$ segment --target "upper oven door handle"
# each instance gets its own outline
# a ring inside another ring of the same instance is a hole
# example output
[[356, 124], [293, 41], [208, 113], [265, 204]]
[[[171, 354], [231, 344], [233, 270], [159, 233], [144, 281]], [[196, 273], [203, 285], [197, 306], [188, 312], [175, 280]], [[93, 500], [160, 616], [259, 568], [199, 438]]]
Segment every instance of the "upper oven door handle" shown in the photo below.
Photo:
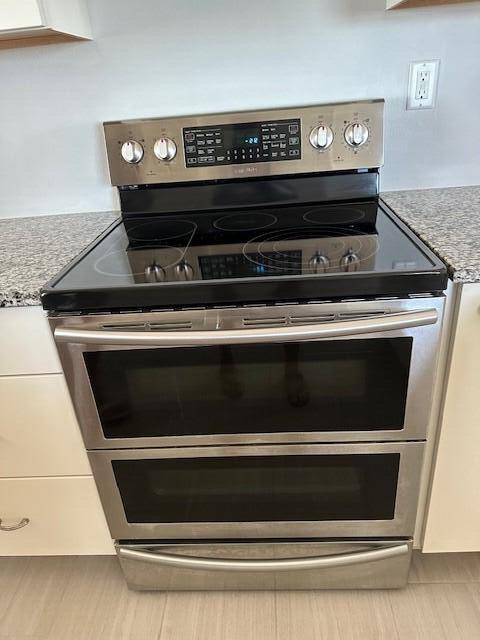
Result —
[[273, 343], [310, 340], [337, 337], [345, 337], [378, 332], [383, 332], [435, 324], [438, 319], [437, 309], [431, 309], [401, 312], [375, 317], [282, 327], [272, 327], [225, 330], [183, 331], [164, 331], [160, 332], [146, 331], [122, 331], [94, 330], [59, 327], [55, 329], [55, 341], [88, 345], [145, 346], [172, 347], [254, 343]]

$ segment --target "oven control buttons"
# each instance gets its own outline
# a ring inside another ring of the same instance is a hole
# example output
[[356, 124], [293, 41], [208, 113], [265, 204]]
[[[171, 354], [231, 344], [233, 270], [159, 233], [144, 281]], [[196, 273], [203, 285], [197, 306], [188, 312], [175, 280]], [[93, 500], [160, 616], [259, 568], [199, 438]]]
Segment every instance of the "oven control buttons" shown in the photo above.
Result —
[[124, 161], [129, 164], [135, 164], [139, 163], [142, 159], [144, 154], [144, 150], [142, 145], [138, 142], [134, 140], [129, 140], [124, 142], [121, 148], [121, 154]]
[[193, 280], [194, 276], [194, 271], [192, 266], [186, 262], [184, 260], [175, 266], [174, 271], [177, 280], [185, 281], [189, 281]]
[[320, 151], [324, 151], [328, 149], [331, 145], [333, 141], [334, 137], [333, 132], [331, 128], [325, 125], [320, 125], [313, 128], [310, 134], [310, 142], [312, 146], [316, 149]]
[[154, 144], [154, 153], [157, 159], [164, 161], [171, 161], [176, 155], [177, 151], [177, 147], [175, 143], [172, 139], [168, 138], [158, 138]]
[[344, 135], [346, 143], [351, 147], [357, 148], [363, 145], [368, 141], [369, 135], [369, 131], [366, 125], [362, 123], [351, 123], [345, 130]]
[[360, 264], [360, 259], [351, 249], [340, 259], [340, 266], [344, 271], [348, 272], [352, 272], [357, 271]]
[[146, 282], [151, 283], [164, 282], [166, 275], [164, 270], [161, 266], [154, 264], [148, 265], [145, 269], [145, 274]]
[[311, 271], [316, 274], [325, 272], [329, 266], [330, 262], [327, 257], [317, 252], [309, 261], [309, 267]]

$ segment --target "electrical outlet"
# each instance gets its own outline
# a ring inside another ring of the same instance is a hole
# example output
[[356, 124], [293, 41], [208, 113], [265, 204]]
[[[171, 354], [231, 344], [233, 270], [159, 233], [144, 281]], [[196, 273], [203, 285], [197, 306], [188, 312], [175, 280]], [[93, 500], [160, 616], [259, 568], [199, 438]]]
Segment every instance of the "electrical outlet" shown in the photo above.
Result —
[[435, 105], [438, 81], [439, 67], [439, 60], [411, 62], [410, 69], [407, 100], [407, 109], [432, 109]]

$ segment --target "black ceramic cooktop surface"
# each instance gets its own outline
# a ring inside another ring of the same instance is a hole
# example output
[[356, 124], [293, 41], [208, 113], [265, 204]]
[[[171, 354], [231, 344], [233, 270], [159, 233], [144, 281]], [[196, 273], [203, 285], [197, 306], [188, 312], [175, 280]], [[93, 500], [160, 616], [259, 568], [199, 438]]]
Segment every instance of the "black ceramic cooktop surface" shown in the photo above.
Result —
[[181, 306], [264, 303], [382, 296], [441, 291], [446, 287], [446, 267], [395, 216], [383, 209], [376, 200], [330, 205], [304, 205], [141, 217], [137, 216], [116, 222], [42, 290], [43, 308], [60, 311], [75, 311], [168, 308]]

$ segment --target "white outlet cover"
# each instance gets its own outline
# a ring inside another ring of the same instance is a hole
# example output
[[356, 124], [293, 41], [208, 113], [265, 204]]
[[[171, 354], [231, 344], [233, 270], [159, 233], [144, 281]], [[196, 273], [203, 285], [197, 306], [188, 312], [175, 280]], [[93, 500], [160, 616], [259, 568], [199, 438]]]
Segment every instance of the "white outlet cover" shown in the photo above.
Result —
[[[439, 72], [440, 60], [419, 61], [411, 62], [410, 65], [406, 109], [432, 109], [435, 105], [437, 92]], [[429, 72], [429, 82], [426, 88], [426, 98], [417, 98], [418, 75], [423, 71]]]

